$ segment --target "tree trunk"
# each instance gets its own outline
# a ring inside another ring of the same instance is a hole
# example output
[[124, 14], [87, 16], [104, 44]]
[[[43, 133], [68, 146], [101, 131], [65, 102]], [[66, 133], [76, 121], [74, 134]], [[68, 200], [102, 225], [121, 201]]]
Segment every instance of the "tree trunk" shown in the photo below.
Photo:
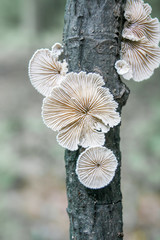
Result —
[[[123, 22], [123, 10], [125, 0], [68, 0], [66, 5], [64, 33], [64, 40], [65, 56], [69, 66], [69, 72], [73, 71], [78, 72], [82, 71], [99, 73], [104, 78], [106, 85], [110, 90], [114, 96], [115, 100], [119, 103], [118, 111], [121, 112], [122, 107], [126, 102], [130, 91], [127, 88], [121, 81], [115, 70], [114, 65], [119, 56], [121, 38], [121, 34]], [[67, 209], [70, 221], [70, 240], [114, 240], [123, 239], [122, 203], [122, 196], [120, 186], [121, 153], [119, 147], [120, 140], [119, 133], [120, 126], [116, 126], [109, 131], [106, 135], [106, 141], [105, 146], [112, 150], [116, 156], [119, 163], [114, 179], [109, 185], [104, 188], [97, 190], [92, 190], [85, 187], [80, 183], [75, 172], [77, 158], [83, 149], [81, 148], [77, 151], [72, 152], [67, 149], [65, 153], [67, 194], [68, 198], [68, 209]]]

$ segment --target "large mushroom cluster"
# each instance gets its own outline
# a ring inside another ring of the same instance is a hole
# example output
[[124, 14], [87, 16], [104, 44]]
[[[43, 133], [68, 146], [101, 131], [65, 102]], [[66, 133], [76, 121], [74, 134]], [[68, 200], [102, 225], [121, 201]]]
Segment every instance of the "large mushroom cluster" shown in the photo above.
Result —
[[[112, 151], [103, 146], [105, 143], [105, 135], [110, 129], [119, 124], [121, 119], [119, 113], [116, 111], [118, 106], [108, 88], [104, 87], [105, 83], [102, 76], [96, 73], [87, 73], [82, 71], [78, 73], [72, 72], [68, 73], [67, 64], [65, 60], [61, 61], [59, 59], [63, 51], [63, 47], [60, 43], [55, 43], [51, 50], [47, 49], [41, 49], [36, 51], [29, 62], [29, 76], [32, 84], [38, 92], [45, 96], [42, 107], [42, 117], [45, 124], [54, 131], [58, 131], [57, 140], [61, 146], [75, 152], [80, 147], [84, 148], [77, 161], [76, 172], [81, 183], [86, 187], [94, 189], [102, 188], [108, 185], [113, 179], [118, 163], [116, 157]], [[121, 52], [121, 60], [117, 61], [115, 65], [117, 72], [126, 79], [132, 78], [136, 81], [140, 81], [149, 78], [155, 68], [159, 66], [160, 60], [160, 49], [158, 46], [160, 34], [159, 22], [157, 18], [152, 19], [150, 15], [152, 8], [141, 0], [127, 0], [125, 11], [126, 22], [122, 34], [123, 38]]]
[[108, 88], [104, 87], [105, 82], [100, 74], [83, 72], [77, 73], [72, 72], [68, 73], [66, 61], [60, 62], [59, 57], [63, 50], [62, 44], [56, 43], [52, 48], [52, 50], [46, 49], [37, 50], [29, 62], [29, 76], [32, 84], [38, 92], [45, 96], [42, 107], [42, 117], [45, 124], [54, 131], [58, 131], [57, 138], [58, 143], [63, 147], [73, 151], [77, 150], [79, 146], [87, 149], [78, 157], [76, 172], [81, 183], [88, 188], [98, 189], [108, 185], [114, 176], [117, 165], [117, 161], [115, 156], [112, 151], [102, 146], [105, 144], [105, 134], [113, 127], [120, 123], [120, 118], [119, 114], [116, 110], [118, 106]]
[[152, 18], [150, 14], [152, 10], [149, 4], [144, 3], [143, 0], [127, 0], [125, 10], [124, 16], [126, 20], [122, 33], [121, 52], [120, 60], [116, 61], [115, 67], [117, 70], [118, 74], [122, 75], [124, 79], [128, 80], [132, 79], [138, 82], [146, 79], [150, 78], [154, 71], [154, 69], [158, 68], [160, 63], [160, 49], [158, 45], [160, 38], [160, 24], [158, 18]]

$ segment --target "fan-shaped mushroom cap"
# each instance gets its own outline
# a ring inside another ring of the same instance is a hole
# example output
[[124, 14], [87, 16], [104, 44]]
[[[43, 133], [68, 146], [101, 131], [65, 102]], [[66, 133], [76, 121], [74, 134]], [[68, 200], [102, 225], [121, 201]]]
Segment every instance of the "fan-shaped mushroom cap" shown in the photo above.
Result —
[[63, 50], [63, 46], [59, 43], [55, 43], [52, 47], [52, 57], [53, 55], [56, 59], [57, 58], [62, 54]]
[[79, 74], [75, 73], [71, 73], [67, 74], [65, 78], [59, 87], [54, 88], [50, 96], [44, 99], [42, 110], [42, 114], [44, 122], [50, 128], [55, 131], [59, 131], [57, 136], [57, 140], [60, 145], [71, 150], [77, 150], [79, 145], [85, 147], [92, 146], [103, 145], [105, 140], [104, 133], [108, 131], [110, 127], [117, 125], [120, 121], [120, 117], [118, 112], [116, 112], [117, 104], [113, 99], [112, 95], [107, 88], [103, 88], [104, 83], [103, 79], [99, 74], [91, 73], [87, 74], [84, 72], [80, 72]]
[[160, 39], [160, 24], [158, 19], [156, 18], [151, 19], [153, 18], [148, 17], [147, 20], [141, 21], [135, 23], [131, 23], [127, 22], [124, 24], [124, 28], [122, 32], [122, 36], [125, 40], [126, 39], [134, 41], [138, 41], [141, 40], [144, 36], [153, 44], [158, 44]]
[[133, 41], [137, 41], [141, 39], [141, 38], [145, 36], [150, 42], [154, 44], [158, 44], [160, 39], [160, 24], [158, 19], [156, 18], [152, 19], [149, 15], [150, 14], [152, 9], [151, 8], [148, 4], [144, 4], [144, 2], [140, 0], [128, 0], [126, 4], [125, 13], [125, 17], [128, 21], [124, 24], [124, 28], [122, 34], [123, 38], [128, 39]]
[[138, 41], [131, 41], [127, 40], [122, 42], [121, 47], [121, 59], [125, 61], [129, 66], [129, 67], [133, 70], [123, 75], [124, 78], [128, 80], [133, 77], [133, 80], [138, 81], [138, 82], [149, 78], [153, 73], [154, 69], [158, 68], [160, 63], [160, 49], [157, 45], [152, 45], [145, 37]]
[[90, 148], [86, 149], [83, 153], [81, 153], [77, 161], [76, 172], [78, 176], [79, 181], [85, 186], [92, 189], [97, 189], [102, 188], [108, 185], [112, 180], [115, 174], [115, 173], [118, 163], [115, 156], [112, 151], [104, 147], [93, 147], [95, 148]]
[[126, 3], [125, 7], [125, 11], [124, 15], [127, 21], [131, 23], [137, 22], [138, 21], [142, 21], [148, 17], [151, 13], [152, 9], [150, 5], [148, 4], [144, 4], [143, 0], [127, 0]]
[[58, 61], [57, 58], [54, 57], [52, 53], [49, 49], [40, 49], [35, 52], [31, 59], [29, 63], [29, 74], [30, 80], [32, 84], [36, 89], [40, 93], [45, 96], [49, 96], [51, 94], [53, 87], [58, 86], [62, 81], [68, 69], [67, 70], [67, 65], [65, 61], [63, 62]]

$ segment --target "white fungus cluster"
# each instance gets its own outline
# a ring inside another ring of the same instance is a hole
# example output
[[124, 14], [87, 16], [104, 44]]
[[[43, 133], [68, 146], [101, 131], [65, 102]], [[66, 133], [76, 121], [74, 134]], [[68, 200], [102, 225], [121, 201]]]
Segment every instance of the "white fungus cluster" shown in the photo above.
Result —
[[105, 134], [113, 127], [119, 124], [121, 119], [118, 112], [116, 110], [118, 106], [108, 88], [104, 87], [105, 82], [100, 74], [83, 72], [77, 73], [72, 72], [67, 73], [68, 69], [65, 60], [62, 62], [58, 60], [63, 50], [62, 44], [56, 43], [52, 48], [52, 50], [46, 49], [37, 50], [29, 62], [29, 75], [31, 83], [41, 94], [45, 96], [42, 107], [42, 117], [46, 125], [54, 131], [58, 131], [57, 138], [58, 143], [63, 147], [72, 151], [77, 150], [79, 146], [87, 149], [78, 157], [76, 172], [81, 183], [88, 188], [98, 189], [108, 185], [114, 177], [117, 166], [117, 161], [115, 156], [112, 151], [102, 146], [105, 144]]
[[[82, 72], [78, 73], [68, 72], [66, 60], [60, 61], [59, 58], [63, 51], [62, 44], [56, 43], [52, 48], [52, 50], [46, 49], [37, 50], [29, 62], [29, 76], [32, 84], [38, 92], [45, 96], [42, 107], [42, 117], [45, 124], [54, 131], [58, 131], [57, 138], [58, 143], [63, 147], [72, 151], [77, 150], [79, 146], [87, 149], [80, 154], [77, 163], [76, 172], [81, 183], [86, 187], [94, 189], [102, 188], [108, 185], [113, 179], [118, 163], [113, 152], [103, 146], [105, 142], [105, 134], [113, 127], [118, 125], [121, 119], [117, 110], [118, 104], [114, 101], [113, 96], [108, 89], [104, 87], [104, 80], [99, 74]], [[151, 18], [151, 7], [142, 0], [127, 0], [124, 16], [126, 20], [122, 34], [121, 53], [121, 59], [116, 62], [115, 67], [120, 75], [127, 80], [132, 79], [139, 82], [150, 77], [153, 73], [154, 69], [158, 67], [160, 63], [160, 49], [158, 45], [160, 38], [160, 25], [157, 18]]]
[[160, 38], [160, 24], [158, 19], [150, 16], [152, 10], [149, 4], [144, 3], [143, 0], [127, 0], [125, 8], [125, 12], [124, 15], [126, 20], [122, 34], [121, 52], [120, 59], [116, 62], [115, 67], [119, 75], [122, 75], [124, 79], [128, 80], [132, 79], [138, 82], [149, 78], [153, 74], [154, 70], [159, 67], [160, 61], [160, 49], [158, 45]]

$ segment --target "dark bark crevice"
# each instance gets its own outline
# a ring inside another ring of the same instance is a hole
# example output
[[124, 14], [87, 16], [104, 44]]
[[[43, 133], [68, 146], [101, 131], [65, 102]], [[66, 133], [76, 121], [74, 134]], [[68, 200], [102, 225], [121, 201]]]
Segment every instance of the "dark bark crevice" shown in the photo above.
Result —
[[[73, 71], [78, 72], [82, 71], [98, 73], [104, 77], [106, 87], [108, 87], [114, 96], [115, 100], [119, 103], [118, 111], [121, 112], [122, 108], [125, 104], [129, 94], [129, 90], [124, 83], [122, 83], [115, 70], [114, 65], [119, 56], [121, 38], [121, 34], [123, 22], [123, 11], [125, 0], [68, 0], [66, 6], [64, 32], [64, 41], [65, 57], [68, 63], [69, 68], [69, 72]], [[114, 179], [107, 187], [97, 190], [89, 189], [83, 186], [79, 181], [75, 172], [77, 158], [84, 149], [80, 148], [76, 151], [72, 152], [67, 149], [65, 153], [66, 176], [66, 181], [68, 201], [68, 207], [67, 211], [70, 219], [70, 239], [79, 240], [114, 240], [123, 239], [122, 202], [122, 196], [120, 186], [121, 155], [119, 146], [120, 140], [120, 125], [111, 129], [106, 135], [106, 141], [105, 146], [112, 150], [116, 156], [118, 161], [118, 166]]]

